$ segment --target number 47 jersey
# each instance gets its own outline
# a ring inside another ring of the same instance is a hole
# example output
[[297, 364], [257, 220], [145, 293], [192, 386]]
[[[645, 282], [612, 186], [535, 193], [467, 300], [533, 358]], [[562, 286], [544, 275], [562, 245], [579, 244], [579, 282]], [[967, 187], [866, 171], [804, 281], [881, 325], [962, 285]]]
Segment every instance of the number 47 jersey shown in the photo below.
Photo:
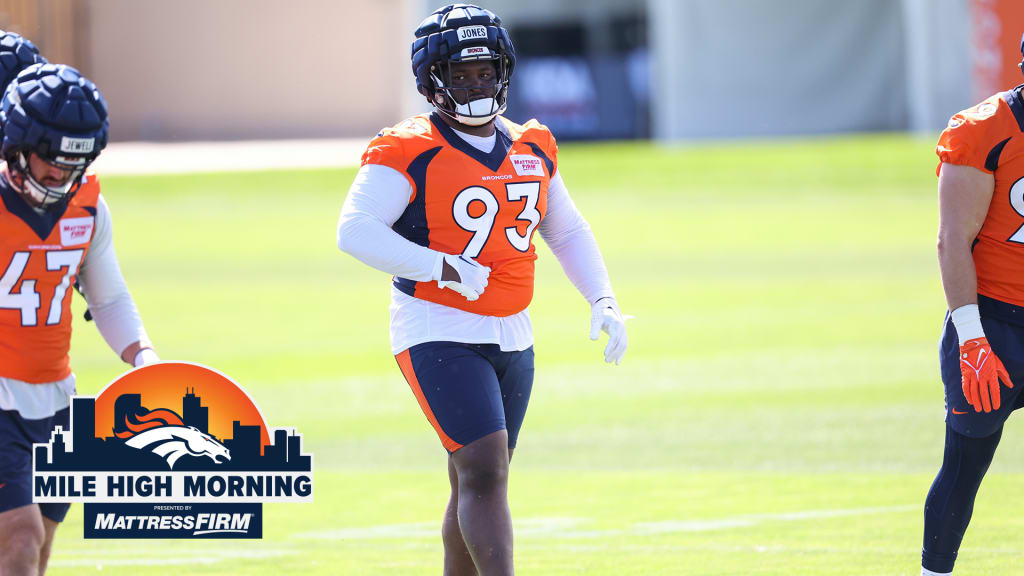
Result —
[[93, 238], [100, 185], [93, 174], [87, 173], [85, 181], [67, 206], [61, 211], [36, 212], [5, 182], [0, 181], [0, 304], [0, 376], [32, 383], [54, 382], [70, 376], [68, 352], [70, 347], [71, 329], [70, 291]]
[[518, 125], [499, 116], [495, 120], [496, 134], [494, 147], [490, 153], [483, 152], [463, 140], [436, 114], [415, 116], [394, 127], [383, 130], [370, 144], [361, 163], [385, 165], [406, 175], [413, 189], [408, 206], [392, 227], [398, 234], [415, 243], [447, 254], [463, 254], [491, 268], [487, 287], [478, 300], [470, 302], [454, 291], [440, 289], [436, 282], [417, 282], [397, 276], [394, 280], [395, 288], [411, 296], [482, 315], [505, 317], [525, 310], [532, 299], [536, 253], [531, 239], [546, 210], [548, 186], [557, 165], [557, 147], [549, 130], [534, 120]]

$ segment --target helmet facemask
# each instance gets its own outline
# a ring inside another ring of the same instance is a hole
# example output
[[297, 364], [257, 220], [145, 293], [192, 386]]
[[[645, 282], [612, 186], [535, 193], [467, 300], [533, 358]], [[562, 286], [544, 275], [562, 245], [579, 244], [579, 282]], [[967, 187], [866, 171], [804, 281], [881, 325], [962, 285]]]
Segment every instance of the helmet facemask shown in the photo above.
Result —
[[90, 162], [86, 157], [60, 156], [50, 159], [35, 154], [37, 162], [47, 166], [45, 168], [57, 168], [67, 174], [58, 181], [50, 174], [35, 174], [30, 161], [30, 154], [20, 150], [8, 162], [9, 168], [19, 181], [21, 192], [27, 202], [37, 208], [58, 209], [68, 203], [81, 186], [84, 173]]
[[[433, 83], [434, 93], [432, 103], [438, 110], [459, 123], [470, 126], [480, 126], [486, 124], [506, 109], [509, 76], [508, 72], [509, 68], [507, 56], [496, 54], [486, 47], [465, 48], [464, 53], [470, 50], [481, 51], [481, 56], [439, 60], [430, 67], [430, 78]], [[482, 62], [492, 62], [494, 67], [494, 84], [480, 85], [472, 80], [465, 86], [455, 86], [460, 83], [453, 79], [453, 69], [460, 64], [476, 64]]]

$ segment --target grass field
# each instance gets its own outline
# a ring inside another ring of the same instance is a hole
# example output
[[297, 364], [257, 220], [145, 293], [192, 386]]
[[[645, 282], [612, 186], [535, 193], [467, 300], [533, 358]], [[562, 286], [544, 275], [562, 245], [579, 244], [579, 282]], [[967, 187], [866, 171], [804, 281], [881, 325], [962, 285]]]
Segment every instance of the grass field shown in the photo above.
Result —
[[[564, 178], [601, 243], [623, 310], [631, 314], [629, 351], [621, 367], [603, 365], [600, 346], [588, 341], [589, 310], [542, 245], [533, 313], [538, 377], [512, 469], [511, 492], [518, 572], [527, 575], [916, 575], [919, 569], [923, 498], [941, 459], [943, 412], [936, 346], [944, 307], [935, 258], [936, 205], [933, 142], [900, 136], [861, 136], [667, 149], [646, 145], [565, 145], [559, 156]], [[443, 450], [389, 355], [387, 328], [388, 277], [336, 251], [334, 225], [354, 170], [107, 178], [104, 189], [115, 218], [115, 241], [126, 277], [162, 357], [206, 363], [232, 376], [252, 393], [271, 426], [298, 426], [316, 459], [316, 503], [265, 506], [263, 541], [82, 541], [80, 505], [59, 532], [50, 574], [319, 574], [440, 575], [440, 517], [448, 494]], [[1024, 573], [1024, 548], [1015, 536], [1024, 525], [1024, 507], [1016, 493], [1024, 481], [1024, 428], [1012, 419], [979, 499], [960, 557], [957, 576]], [[72, 357], [82, 393], [95, 393], [123, 368], [90, 325], [77, 325]]]

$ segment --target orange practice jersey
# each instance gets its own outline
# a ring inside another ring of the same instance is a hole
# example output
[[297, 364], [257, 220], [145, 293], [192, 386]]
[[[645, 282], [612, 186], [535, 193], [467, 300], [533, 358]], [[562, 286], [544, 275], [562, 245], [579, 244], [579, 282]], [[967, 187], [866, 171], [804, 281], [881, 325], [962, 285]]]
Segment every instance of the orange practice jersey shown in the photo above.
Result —
[[499, 116], [495, 119], [496, 141], [492, 153], [484, 153], [466, 143], [436, 114], [413, 117], [394, 127], [383, 130], [370, 144], [361, 163], [385, 165], [405, 174], [413, 188], [410, 204], [392, 228], [408, 240], [444, 253], [465, 255], [491, 268], [487, 287], [478, 300], [470, 302], [454, 291], [440, 289], [436, 282], [417, 282], [395, 277], [394, 284], [400, 290], [415, 297], [483, 315], [508, 316], [523, 311], [529, 304], [533, 295], [535, 248], [531, 239], [546, 211], [549, 182], [557, 167], [557, 147], [549, 130], [534, 120], [518, 125]]
[[973, 247], [973, 255], [977, 276], [978, 292], [985, 296], [1019, 306], [1024, 306], [1024, 101], [1021, 94], [1023, 85], [1012, 90], [994, 95], [978, 105], [954, 115], [939, 140], [936, 151], [942, 163], [969, 166], [993, 174], [995, 179], [994, 193], [982, 227]]
[[58, 381], [70, 375], [69, 357], [72, 323], [70, 304], [72, 298], [70, 293], [93, 237], [99, 190], [98, 180], [90, 173], [62, 213], [45, 212], [41, 215], [28, 206], [7, 183], [0, 181], [0, 317], [0, 376], [35, 383]]

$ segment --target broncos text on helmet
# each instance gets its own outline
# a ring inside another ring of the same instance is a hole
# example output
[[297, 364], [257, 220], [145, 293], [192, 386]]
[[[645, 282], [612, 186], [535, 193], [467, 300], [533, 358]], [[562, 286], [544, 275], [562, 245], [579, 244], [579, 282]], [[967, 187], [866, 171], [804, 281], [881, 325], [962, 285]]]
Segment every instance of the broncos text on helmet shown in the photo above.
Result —
[[[96, 86], [75, 69], [66, 65], [36, 64], [22, 71], [4, 93], [0, 106], [0, 155], [7, 163], [12, 175], [19, 179], [22, 194], [36, 206], [52, 208], [66, 205], [81, 184], [85, 170], [108, 143], [109, 123], [106, 103]], [[68, 175], [58, 185], [45, 185], [29, 168], [29, 158], [33, 154]]]
[[[416, 77], [418, 89], [438, 111], [460, 123], [473, 126], [484, 125], [505, 110], [509, 81], [515, 66], [515, 50], [507, 32], [496, 15], [487, 10], [471, 4], [452, 4], [440, 8], [425, 19], [416, 30], [411, 50], [413, 72]], [[496, 75], [491, 94], [477, 99], [470, 99], [469, 88], [453, 87], [452, 63], [489, 61], [494, 63]]]

